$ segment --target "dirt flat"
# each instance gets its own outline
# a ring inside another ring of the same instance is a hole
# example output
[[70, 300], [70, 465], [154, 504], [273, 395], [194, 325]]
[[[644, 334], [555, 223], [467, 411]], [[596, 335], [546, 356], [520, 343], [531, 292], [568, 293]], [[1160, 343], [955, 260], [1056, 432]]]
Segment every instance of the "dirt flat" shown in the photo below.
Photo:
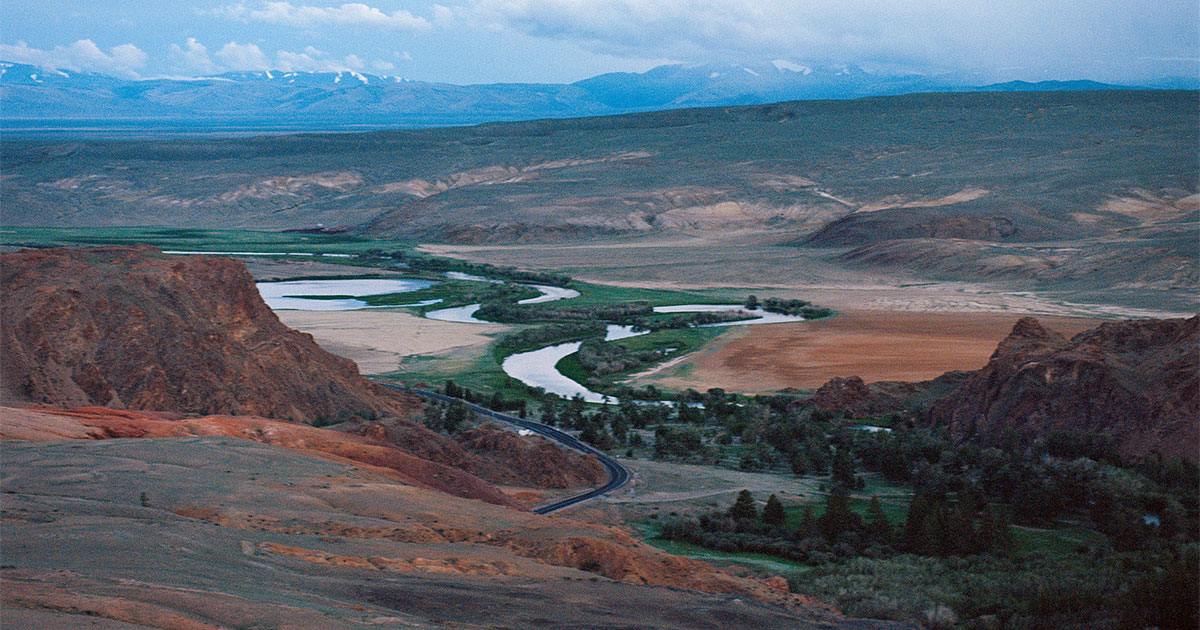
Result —
[[311, 334], [319, 345], [327, 351], [357, 362], [361, 373], [366, 375], [381, 374], [396, 371], [402, 357], [437, 354], [453, 350], [487, 345], [492, 339], [487, 335], [510, 329], [505, 325], [455, 323], [426, 319], [402, 311], [384, 310], [358, 310], [354, 311], [277, 311], [279, 318], [287, 326]]
[[[1007, 336], [1020, 314], [986, 313], [845, 311], [836, 317], [809, 322], [744, 327], [721, 338], [678, 366], [646, 381], [669, 387], [719, 388], [746, 393], [770, 392], [786, 388], [815, 389], [833, 377], [859, 376], [867, 383], [888, 380], [918, 381], [932, 379], [950, 370], [975, 370], [983, 367], [999, 342]], [[1100, 324], [1100, 319], [1049, 316], [1038, 318], [1045, 326], [1069, 336]]]

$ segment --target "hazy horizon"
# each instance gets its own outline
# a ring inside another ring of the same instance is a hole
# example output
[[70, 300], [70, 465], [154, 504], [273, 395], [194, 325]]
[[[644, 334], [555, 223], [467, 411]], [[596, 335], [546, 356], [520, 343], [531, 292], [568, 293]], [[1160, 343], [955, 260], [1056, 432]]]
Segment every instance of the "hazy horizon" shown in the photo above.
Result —
[[150, 5], [124, 0], [87, 4], [17, 0], [0, 8], [0, 60], [68, 71], [90, 71], [128, 78], [195, 77], [238, 71], [349, 71], [463, 85], [495, 83], [569, 83], [608, 72], [641, 72], [666, 64], [782, 63], [793, 67], [857, 66], [881, 74], [955, 75], [981, 83], [1082, 79], [1131, 84], [1167, 76], [1200, 76], [1200, 10], [1191, 2], [1161, 2], [1148, 6], [1117, 2], [1021, 2], [998, 7], [934, 1], [874, 4], [869, 12], [855, 3], [812, 2], [800, 7], [788, 2], [671, 1], [462, 0], [448, 3], [376, 1], [366, 3], [199, 0], [191, 2], [168, 0]]

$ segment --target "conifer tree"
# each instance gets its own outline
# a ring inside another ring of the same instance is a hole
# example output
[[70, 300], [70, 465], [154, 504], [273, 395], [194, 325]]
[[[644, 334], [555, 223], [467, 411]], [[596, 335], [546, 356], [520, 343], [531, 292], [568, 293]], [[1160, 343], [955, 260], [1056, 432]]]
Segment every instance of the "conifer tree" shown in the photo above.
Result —
[[832, 481], [835, 486], [842, 486], [846, 488], [855, 488], [855, 479], [853, 459], [848, 449], [839, 448], [835, 454], [831, 470]]
[[837, 484], [827, 498], [825, 512], [817, 521], [818, 526], [823, 534], [828, 540], [833, 541], [841, 532], [859, 529], [862, 525], [861, 518], [850, 509], [850, 500], [848, 488]]
[[783, 524], [786, 515], [783, 506], [775, 494], [771, 494], [767, 501], [762, 514], [762, 521], [768, 525], [779, 526]]
[[867, 530], [872, 537], [878, 540], [885, 541], [891, 538], [892, 532], [892, 528], [885, 514], [882, 509], [880, 502], [877, 496], [872, 496], [867, 509], [866, 522]]
[[751, 494], [748, 490], [743, 489], [739, 494], [733, 505], [729, 510], [728, 515], [736, 519], [756, 519], [759, 515], [753, 498]]

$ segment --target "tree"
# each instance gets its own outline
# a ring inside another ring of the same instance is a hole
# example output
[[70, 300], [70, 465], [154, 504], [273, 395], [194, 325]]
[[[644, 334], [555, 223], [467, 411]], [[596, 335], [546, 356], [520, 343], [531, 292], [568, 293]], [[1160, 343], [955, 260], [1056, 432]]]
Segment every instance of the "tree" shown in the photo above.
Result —
[[783, 524], [786, 516], [783, 506], [775, 494], [771, 494], [767, 501], [762, 513], [762, 521], [768, 525], [779, 526]]
[[1006, 513], [991, 507], [985, 507], [982, 512], [982, 517], [978, 536], [984, 551], [997, 555], [1008, 555], [1012, 550], [1013, 542]]
[[847, 488], [854, 488], [856, 483], [853, 458], [849, 450], [844, 448], [838, 448], [835, 454], [831, 470], [832, 480], [835, 486], [841, 486]]
[[423, 414], [423, 422], [425, 426], [431, 429], [436, 430], [442, 426], [443, 416], [442, 410], [439, 404], [431, 402], [426, 404]]
[[758, 307], [758, 299], [756, 295], [752, 294], [747, 297], [745, 304], [745, 308], [748, 310], [756, 310]]
[[548, 398], [543, 402], [541, 414], [541, 422], [549, 426], [555, 426], [558, 421], [558, 416], [555, 403], [553, 398]]
[[622, 415], [619, 414], [610, 421], [613, 435], [619, 442], [623, 444], [627, 442], [629, 425], [629, 421]]
[[826, 499], [825, 513], [817, 519], [817, 524], [821, 532], [827, 540], [834, 541], [841, 532], [859, 529], [862, 525], [861, 518], [850, 509], [850, 500], [848, 488], [840, 485], [836, 485]]
[[886, 515], [883, 511], [878, 497], [872, 496], [869, 503], [866, 516], [866, 525], [868, 533], [875, 539], [885, 541], [891, 538], [892, 529]]
[[733, 505], [729, 510], [728, 515], [735, 519], [757, 519], [758, 513], [752, 494], [744, 488], [739, 494]]
[[801, 476], [807, 473], [811, 466], [809, 459], [803, 452], [797, 452], [791, 459], [791, 468], [794, 475]]
[[455, 400], [449, 407], [444, 416], [442, 424], [444, 430], [448, 433], [453, 433], [467, 420], [469, 412], [467, 408], [461, 402]]
[[798, 531], [803, 533], [806, 536], [812, 533], [816, 521], [811, 504], [803, 507], [800, 524]]

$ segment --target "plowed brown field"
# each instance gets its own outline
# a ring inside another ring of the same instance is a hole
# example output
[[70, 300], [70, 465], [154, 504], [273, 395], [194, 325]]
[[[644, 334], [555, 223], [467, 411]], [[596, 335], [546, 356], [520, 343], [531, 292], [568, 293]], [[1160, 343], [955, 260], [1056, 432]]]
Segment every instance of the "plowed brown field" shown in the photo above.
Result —
[[[985, 313], [844, 311], [836, 317], [809, 322], [756, 326], [747, 326], [724, 337], [681, 364], [648, 381], [662, 386], [703, 389], [713, 387], [748, 393], [775, 391], [786, 388], [814, 389], [834, 377], [858, 376], [868, 383], [885, 380], [921, 381], [931, 379], [951, 370], [973, 370], [982, 368], [1000, 341], [1008, 334], [1020, 314]], [[1099, 323], [1097, 319], [1041, 316], [1042, 324], [1069, 337]]]

